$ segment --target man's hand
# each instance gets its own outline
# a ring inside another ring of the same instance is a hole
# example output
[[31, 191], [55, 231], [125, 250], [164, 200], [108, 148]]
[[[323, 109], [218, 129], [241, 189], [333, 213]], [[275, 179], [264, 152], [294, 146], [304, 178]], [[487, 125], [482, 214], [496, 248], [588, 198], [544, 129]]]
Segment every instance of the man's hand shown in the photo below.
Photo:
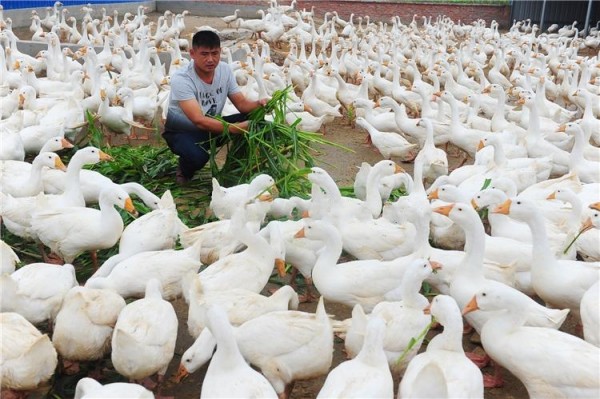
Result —
[[250, 121], [243, 121], [230, 125], [230, 133], [237, 134], [243, 134], [248, 130]]
[[271, 98], [265, 98], [257, 100], [258, 107], [259, 106], [265, 106], [266, 104], [270, 99]]

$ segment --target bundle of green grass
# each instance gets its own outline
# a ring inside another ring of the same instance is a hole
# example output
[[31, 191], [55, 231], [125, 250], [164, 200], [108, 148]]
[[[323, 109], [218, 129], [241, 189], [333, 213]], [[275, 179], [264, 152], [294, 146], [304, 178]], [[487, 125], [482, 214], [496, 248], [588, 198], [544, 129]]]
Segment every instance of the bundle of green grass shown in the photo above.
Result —
[[[255, 110], [249, 116], [250, 124], [246, 134], [236, 135], [226, 133], [228, 142], [220, 148], [227, 151], [225, 162], [220, 168], [217, 163], [216, 158], [219, 151], [214, 140], [211, 144], [211, 157], [210, 162], [212, 174], [222, 185], [229, 186], [247, 182], [253, 177], [261, 173], [268, 174], [275, 180], [282, 197], [289, 197], [293, 195], [306, 196], [310, 191], [310, 184], [305, 177], [309, 168], [314, 165], [315, 144], [337, 145], [324, 139], [321, 134], [302, 131], [297, 128], [302, 119], [298, 119], [290, 125], [286, 121], [288, 96], [291, 86], [275, 92], [266, 105]], [[265, 115], [272, 115], [272, 120], [265, 119]]]

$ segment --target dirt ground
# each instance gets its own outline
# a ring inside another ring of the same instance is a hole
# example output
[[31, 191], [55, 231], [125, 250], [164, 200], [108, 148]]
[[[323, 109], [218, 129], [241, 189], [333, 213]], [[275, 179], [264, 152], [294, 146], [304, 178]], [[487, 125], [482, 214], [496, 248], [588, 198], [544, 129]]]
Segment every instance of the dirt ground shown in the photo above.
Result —
[[[351, 186], [360, 163], [365, 162], [372, 164], [382, 159], [381, 155], [365, 145], [366, 132], [358, 128], [352, 128], [345, 119], [339, 119], [328, 125], [326, 138], [342, 145], [353, 151], [347, 151], [336, 148], [320, 148], [317, 158], [321, 166], [327, 170], [334, 178], [339, 186]], [[175, 354], [168, 371], [166, 377], [172, 376], [176, 371], [182, 354], [193, 342], [187, 331], [187, 306], [181, 298], [173, 303], [179, 317], [179, 332]], [[168, 380], [165, 384], [162, 394], [172, 396], [179, 399], [198, 398], [206, 366], [177, 385]], [[504, 372], [505, 382], [504, 387], [495, 389], [486, 389], [485, 398], [523, 398], [528, 396], [522, 383], [508, 372]], [[291, 399], [308, 398], [315, 398], [325, 379], [324, 376], [317, 379], [296, 382], [295, 386], [291, 394]], [[188, 34], [194, 32], [197, 26], [208, 25], [218, 29], [225, 29], [225, 24], [218, 18], [205, 18], [188, 15], [185, 19]], [[337, 304], [326, 303], [327, 312], [341, 320], [350, 317], [351, 309]], [[343, 341], [336, 337], [332, 368], [346, 359], [343, 350]], [[464, 339], [465, 350], [472, 350], [480, 346], [475, 343], [477, 338], [467, 334]], [[14, 29], [20, 38], [29, 39], [32, 34], [26, 29]], [[314, 312], [316, 303], [300, 304], [300, 310]], [[573, 322], [568, 320], [563, 329], [571, 333], [575, 331]], [[407, 171], [412, 172], [412, 164], [406, 163], [400, 163]], [[151, 14], [149, 20], [156, 20], [159, 14]], [[457, 159], [451, 158], [451, 167], [457, 165]], [[491, 367], [487, 367], [482, 371], [492, 373]], [[429, 338], [440, 331], [429, 332]], [[271, 284], [268, 288], [276, 287], [275, 283]], [[421, 350], [426, 349], [424, 344]], [[264, 293], [268, 295], [266, 288]]]

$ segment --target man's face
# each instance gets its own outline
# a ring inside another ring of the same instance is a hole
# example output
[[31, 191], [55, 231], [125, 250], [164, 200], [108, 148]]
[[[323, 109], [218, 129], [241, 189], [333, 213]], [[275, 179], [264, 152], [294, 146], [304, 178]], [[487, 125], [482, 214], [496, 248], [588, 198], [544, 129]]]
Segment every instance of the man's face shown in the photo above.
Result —
[[218, 65], [220, 60], [221, 50], [220, 48], [197, 47], [190, 50], [190, 57], [194, 60], [196, 68], [205, 73], [212, 73]]

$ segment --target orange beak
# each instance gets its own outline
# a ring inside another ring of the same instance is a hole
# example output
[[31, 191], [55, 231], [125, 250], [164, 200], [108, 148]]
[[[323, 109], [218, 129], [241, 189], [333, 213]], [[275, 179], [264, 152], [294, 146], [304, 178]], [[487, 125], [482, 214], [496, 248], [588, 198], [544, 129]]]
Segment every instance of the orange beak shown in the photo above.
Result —
[[479, 151], [485, 147], [483, 140], [480, 140], [477, 147], [477, 151]]
[[579, 234], [581, 234], [593, 228], [593, 226], [591, 218], [588, 217], [582, 224], [580, 228]]
[[600, 211], [600, 202], [595, 202], [597, 203], [593, 203], [589, 205], [589, 208], [592, 209]]
[[276, 258], [275, 261], [275, 265], [279, 275], [281, 278], [285, 277], [286, 273], [285, 262], [284, 260], [280, 258]]
[[476, 298], [474, 295], [472, 298], [463, 309], [462, 314], [463, 316], [474, 311], [479, 310], [479, 309]]
[[512, 202], [510, 199], [507, 199], [507, 200], [495, 208], [491, 213], [500, 214], [508, 215], [510, 211], [510, 207]]
[[304, 218], [309, 218], [310, 216], [310, 212], [308, 210], [304, 210], [306, 211], [303, 211], [301, 217]]
[[114, 160], [114, 158], [102, 151], [100, 151], [100, 160], [103, 161], [110, 161]]
[[273, 196], [268, 192], [264, 192], [263, 194], [259, 195], [258, 200], [264, 202], [272, 202], [273, 200]]
[[454, 204], [450, 204], [450, 205], [438, 207], [432, 210], [435, 212], [443, 215], [447, 217], [449, 217], [449, 213], [450, 213], [454, 206]]
[[62, 171], [66, 171], [66, 168], [64, 164], [61, 160], [62, 159], [58, 158], [59, 157], [55, 158], [55, 165], [54, 165], [56, 169], [58, 169]]
[[138, 213], [132, 202], [131, 198], [127, 198], [125, 201], [124, 209], [131, 214], [135, 216], [137, 216]]
[[477, 212], [479, 209], [478, 205], [474, 199], [470, 199], [472, 200], [470, 202], [472, 206]]
[[435, 261], [431, 261], [431, 259], [429, 262], [431, 266], [434, 271], [442, 269], [442, 266], [444, 266], [440, 263]]
[[428, 305], [428, 306], [423, 309], [423, 313], [426, 315], [430, 315], [431, 313], [431, 304]]
[[567, 125], [563, 124], [559, 126], [556, 131], [559, 132], [566, 132], [566, 126]]
[[303, 228], [297, 232], [294, 236], [294, 238], [305, 238], [305, 229]]
[[180, 364], [176, 375], [172, 378], [172, 381], [176, 383], [180, 383], [181, 381], [189, 376], [189, 373], [183, 364]]
[[395, 174], [400, 173], [405, 173], [405, 171], [400, 165], [396, 164], [395, 163], [395, 168], [394, 172]]
[[491, 91], [491, 85], [487, 85], [489, 86], [486, 86], [482, 92], [482, 93], [486, 94], [484, 93], [490, 93]]
[[520, 98], [517, 102], [518, 105], [523, 105], [525, 104], [525, 100], [524, 98]]
[[428, 200], [439, 199], [439, 191], [440, 190], [436, 189], [430, 193], [427, 198]]
[[73, 144], [71, 143], [67, 140], [63, 138], [61, 141], [61, 146], [62, 144], [63, 149], [73, 148]]
[[556, 192], [551, 193], [550, 195], [548, 195], [546, 199], [548, 200], [552, 200], [556, 199]]

